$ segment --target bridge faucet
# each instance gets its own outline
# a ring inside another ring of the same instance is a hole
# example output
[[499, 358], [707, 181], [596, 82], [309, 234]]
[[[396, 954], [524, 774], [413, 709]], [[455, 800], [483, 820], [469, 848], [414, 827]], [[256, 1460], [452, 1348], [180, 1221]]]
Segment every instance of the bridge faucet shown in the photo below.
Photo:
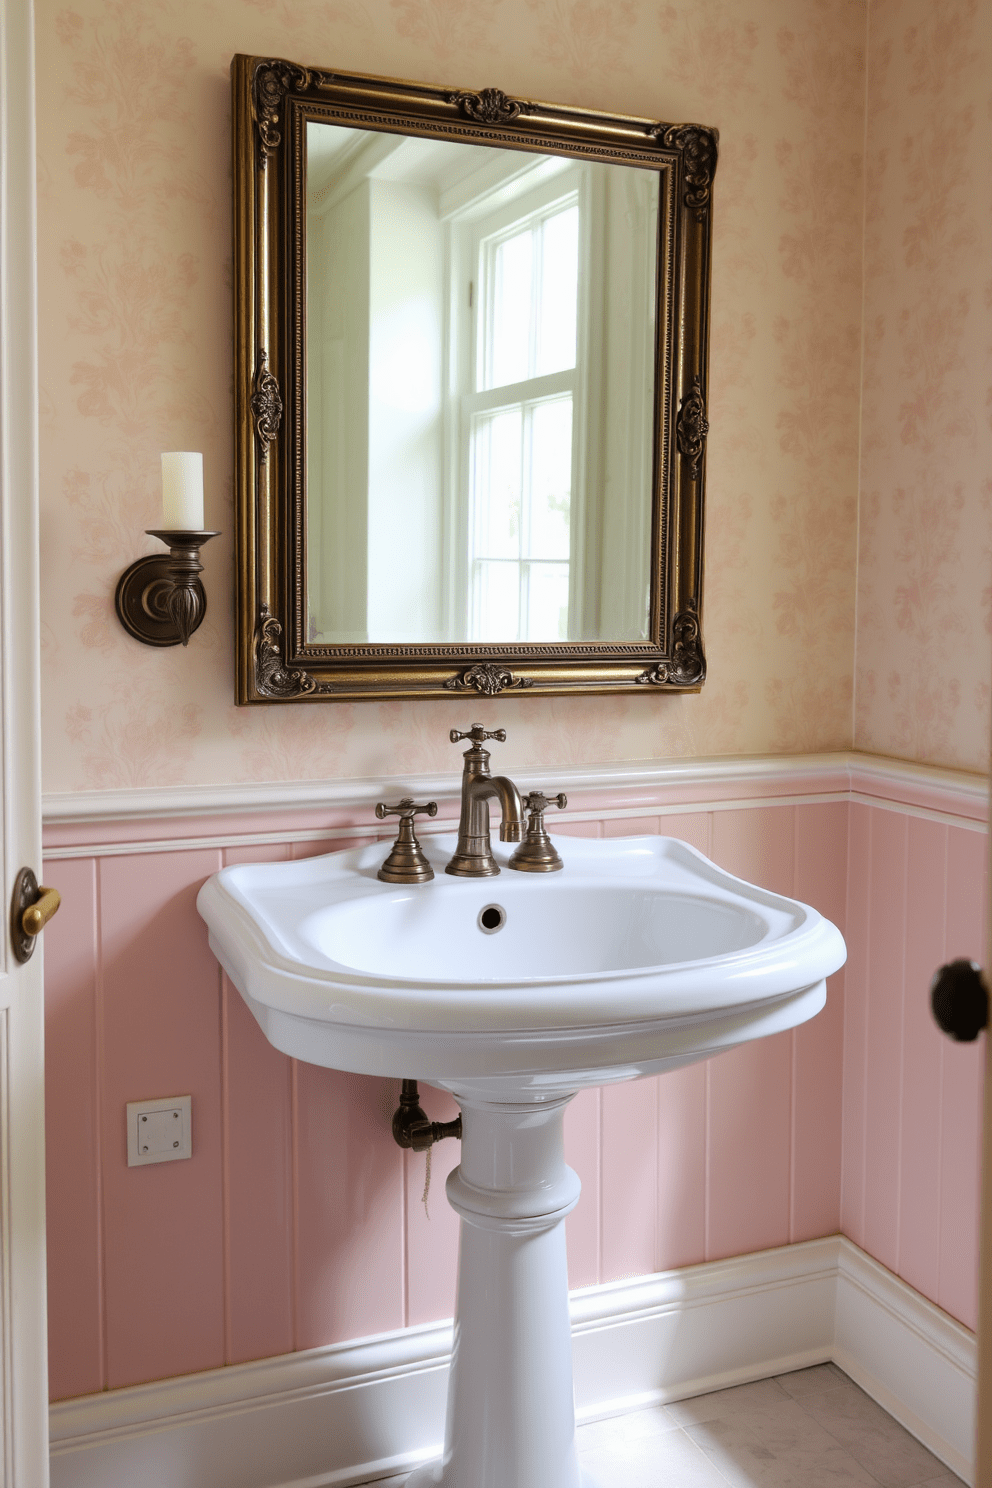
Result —
[[518, 789], [508, 777], [491, 775], [489, 766], [490, 752], [481, 746], [488, 739], [505, 742], [505, 730], [487, 732], [481, 724], [474, 724], [468, 732], [462, 732], [452, 729], [449, 736], [452, 743], [468, 738], [472, 745], [464, 754], [461, 809], [457, 849], [444, 871], [455, 876], [493, 876], [501, 872], [491, 850], [489, 800], [495, 796], [499, 799], [501, 810], [500, 839], [507, 842], [522, 842], [525, 830], [523, 806]]

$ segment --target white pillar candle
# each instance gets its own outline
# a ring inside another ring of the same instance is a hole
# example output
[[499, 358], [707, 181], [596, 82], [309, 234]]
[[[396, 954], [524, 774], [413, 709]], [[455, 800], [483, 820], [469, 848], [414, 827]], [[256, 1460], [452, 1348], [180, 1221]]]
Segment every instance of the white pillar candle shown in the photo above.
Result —
[[203, 457], [201, 453], [189, 452], [162, 453], [163, 513], [163, 530], [204, 530], [203, 469]]

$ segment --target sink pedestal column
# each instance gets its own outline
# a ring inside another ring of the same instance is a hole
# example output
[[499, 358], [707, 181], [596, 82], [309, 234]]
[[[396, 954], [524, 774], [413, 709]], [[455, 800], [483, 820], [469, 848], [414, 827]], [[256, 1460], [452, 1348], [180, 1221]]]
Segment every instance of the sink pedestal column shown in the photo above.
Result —
[[461, 1217], [457, 1304], [443, 1458], [412, 1473], [406, 1488], [579, 1488], [580, 1477], [576, 1455], [564, 1219], [579, 1199], [580, 1179], [564, 1162], [562, 1122], [570, 1096], [547, 1101], [506, 1103], [459, 1096], [463, 1116], [462, 1163], [448, 1176], [447, 1198]]

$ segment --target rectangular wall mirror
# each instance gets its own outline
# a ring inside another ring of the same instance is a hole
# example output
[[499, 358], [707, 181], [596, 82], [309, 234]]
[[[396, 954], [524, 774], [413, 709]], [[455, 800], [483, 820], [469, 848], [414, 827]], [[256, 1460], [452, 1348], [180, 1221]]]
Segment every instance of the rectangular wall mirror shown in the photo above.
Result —
[[234, 59], [238, 694], [240, 703], [478, 693], [696, 689], [706, 675], [700, 631], [710, 218], [717, 135], [706, 128], [590, 113], [483, 92], [435, 88], [240, 55]]

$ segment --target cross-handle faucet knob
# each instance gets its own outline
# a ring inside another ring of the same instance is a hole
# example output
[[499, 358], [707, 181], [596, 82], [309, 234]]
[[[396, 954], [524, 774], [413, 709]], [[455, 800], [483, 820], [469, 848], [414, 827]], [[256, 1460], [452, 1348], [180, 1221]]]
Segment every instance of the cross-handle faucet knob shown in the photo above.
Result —
[[412, 797], [402, 798], [397, 805], [391, 806], [381, 802], [376, 804], [375, 813], [377, 819], [382, 820], [391, 815], [397, 815], [404, 819], [412, 820], [416, 814], [426, 814], [431, 817], [437, 816], [437, 802], [431, 802], [423, 804], [414, 804]]
[[506, 736], [505, 730], [486, 731], [482, 724], [473, 724], [469, 731], [462, 732], [454, 729], [450, 730], [449, 737], [452, 744], [467, 739], [478, 745], [489, 739], [494, 739], [500, 742], [505, 742]]
[[567, 797], [563, 792], [551, 797], [542, 791], [533, 791], [523, 797], [523, 804], [529, 815], [526, 837], [521, 845], [510, 858], [509, 867], [520, 871], [535, 872], [546, 872], [557, 871], [563, 867], [563, 861], [548, 836], [544, 826], [544, 812], [554, 804], [559, 810], [567, 807]]
[[565, 809], [567, 805], [567, 797], [563, 792], [551, 797], [537, 790], [524, 796], [523, 803], [531, 818], [540, 817], [551, 805], [555, 805], [558, 809]]
[[414, 833], [413, 820], [417, 813], [435, 817], [438, 809], [436, 801], [417, 805], [410, 796], [395, 805], [378, 802], [374, 813], [380, 821], [391, 815], [400, 816], [399, 832], [391, 850], [377, 875], [384, 882], [407, 884], [429, 882], [434, 876], [433, 870]]

